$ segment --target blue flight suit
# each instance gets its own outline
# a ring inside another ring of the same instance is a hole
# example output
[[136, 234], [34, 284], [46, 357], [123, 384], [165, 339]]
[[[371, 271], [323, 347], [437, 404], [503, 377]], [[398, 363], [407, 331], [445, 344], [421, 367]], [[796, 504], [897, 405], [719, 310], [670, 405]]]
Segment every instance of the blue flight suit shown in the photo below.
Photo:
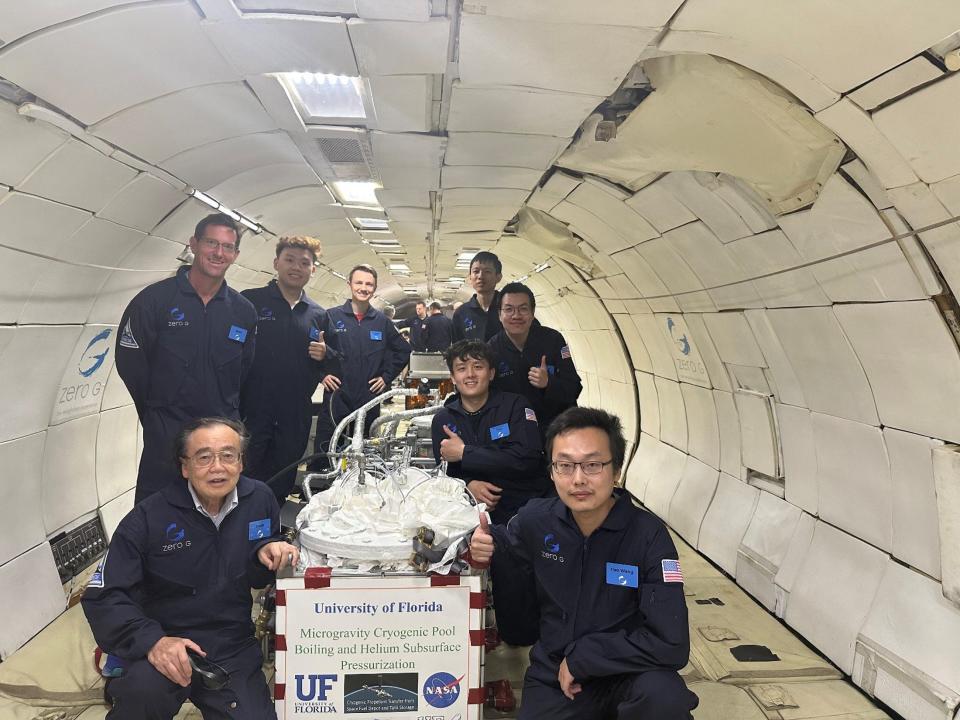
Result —
[[[251, 440], [244, 457], [244, 470], [247, 475], [266, 482], [282, 469], [302, 457], [307, 446], [312, 418], [312, 396], [330, 364], [326, 361], [316, 361], [309, 357], [308, 350], [310, 342], [319, 342], [322, 333], [325, 341], [331, 334], [327, 312], [304, 293], [292, 309], [274, 279], [266, 287], [244, 290], [241, 294], [253, 304], [257, 311], [257, 350], [252, 366], [241, 391], [240, 414], [251, 436]], [[279, 502], [283, 502], [294, 486], [297, 471], [294, 466], [270, 484]], [[328, 347], [328, 357], [332, 359], [337, 352]]]
[[421, 352], [425, 351], [424, 335], [427, 319], [422, 319], [415, 315], [405, 320], [401, 321], [397, 324], [398, 329], [406, 327], [410, 329], [409, 338], [409, 343], [413, 351]]
[[486, 342], [502, 329], [499, 314], [500, 292], [496, 290], [490, 306], [485, 312], [478, 302], [476, 294], [467, 302], [462, 305], [453, 313], [453, 342], [455, 343], [461, 340], [475, 340]]
[[137, 502], [182, 476], [173, 458], [173, 441], [184, 423], [196, 417], [219, 416], [239, 419], [240, 389], [254, 359], [257, 314], [251, 303], [224, 282], [206, 307], [188, 280], [189, 267], [181, 267], [175, 276], [150, 285], [135, 296], [122, 315], [116, 348], [116, 368], [133, 399], [143, 428], [144, 444], [140, 462], [135, 498]]
[[[410, 345], [400, 334], [391, 320], [371, 306], [360, 320], [354, 315], [351, 303], [348, 299], [342, 306], [327, 309], [331, 330], [326, 337], [328, 345], [333, 347], [337, 358], [331, 362], [329, 372], [341, 380], [341, 387], [334, 393], [325, 392], [317, 423], [314, 452], [325, 452], [336, 424], [350, 413], [374, 398], [375, 394], [370, 391], [369, 380], [382, 376], [387, 390], [407, 364], [411, 351]], [[379, 406], [368, 411], [365, 422], [367, 430], [380, 411]], [[324, 461], [311, 464], [311, 469], [321, 469], [327, 465]]]
[[[219, 528], [196, 509], [185, 479], [171, 483], [133, 508], [116, 529], [107, 552], [83, 596], [81, 603], [98, 645], [105, 651], [127, 662], [123, 677], [109, 680], [107, 689], [116, 704], [107, 717], [113, 720], [172, 719], [187, 698], [203, 709], [205, 718], [234, 718], [252, 720], [276, 717], [261, 668], [262, 657], [251, 620], [251, 588], [266, 586], [275, 576], [256, 559], [261, 546], [280, 539], [279, 507], [271, 491], [263, 483], [241, 475], [237, 487], [239, 504], [223, 519]], [[231, 672], [231, 684], [219, 691], [208, 690], [197, 680], [185, 689], [160, 674], [145, 658], [149, 650], [163, 636], [191, 638], [207, 653], [207, 657]]]
[[452, 343], [452, 321], [441, 313], [429, 316], [425, 321], [425, 338], [424, 343], [426, 352], [443, 352], [449, 348]]
[[[487, 343], [496, 357], [496, 373], [492, 386], [498, 389], [523, 395], [535, 410], [543, 438], [553, 419], [567, 409], [576, 405], [582, 389], [582, 383], [571, 356], [569, 347], [561, 333], [551, 328], [542, 325], [534, 318], [523, 351], [518, 350], [503, 329]], [[549, 379], [545, 389], [535, 388], [529, 381], [528, 374], [531, 367], [540, 366], [542, 356], [546, 356]]]
[[[614, 717], [624, 720], [688, 720], [698, 701], [695, 694], [688, 691], [678, 673], [689, 660], [689, 633], [682, 581], [679, 577], [678, 553], [662, 521], [634, 505], [628, 492], [617, 492], [616, 501], [603, 523], [588, 537], [584, 537], [571, 514], [559, 498], [530, 501], [506, 526], [491, 526], [495, 544], [493, 566], [505, 574], [532, 567], [540, 610], [540, 639], [531, 651], [531, 663], [525, 677], [520, 720], [597, 720]], [[557, 681], [559, 665], [565, 658], [571, 675], [584, 689], [571, 701], [564, 696]]]

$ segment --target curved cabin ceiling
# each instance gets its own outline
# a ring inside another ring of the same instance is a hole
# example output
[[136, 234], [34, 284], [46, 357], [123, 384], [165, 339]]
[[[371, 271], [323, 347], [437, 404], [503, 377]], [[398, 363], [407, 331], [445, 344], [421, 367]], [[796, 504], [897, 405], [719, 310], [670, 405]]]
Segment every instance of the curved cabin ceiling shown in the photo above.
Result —
[[505, 279], [524, 279], [538, 295], [538, 317], [565, 333], [585, 381], [584, 401], [620, 413], [631, 440], [626, 487], [869, 693], [908, 717], [951, 717], [960, 699], [960, 466], [960, 360], [956, 293], [960, 285], [960, 155], [956, 119], [960, 101], [960, 6], [953, 0], [927, 0], [920, 8], [899, 1], [619, 0], [598, 4], [567, 0], [153, 0], [34, 0], [0, 5], [0, 374], [0, 462], [8, 471], [0, 485], [0, 604], [12, 620], [0, 635], [0, 655], [6, 657], [63, 610], [64, 596], [46, 538], [99, 514], [109, 533], [130, 505], [139, 449], [135, 409], [113, 370], [112, 352], [88, 375], [98, 342], [110, 348], [122, 308], [140, 288], [175, 271], [194, 225], [215, 203], [240, 214], [250, 226], [229, 282], [243, 289], [269, 280], [276, 236], [316, 234], [326, 251], [310, 290], [324, 306], [343, 301], [343, 274], [362, 261], [381, 270], [380, 303], [400, 304], [413, 297], [464, 299], [464, 257], [491, 248], [505, 261]]

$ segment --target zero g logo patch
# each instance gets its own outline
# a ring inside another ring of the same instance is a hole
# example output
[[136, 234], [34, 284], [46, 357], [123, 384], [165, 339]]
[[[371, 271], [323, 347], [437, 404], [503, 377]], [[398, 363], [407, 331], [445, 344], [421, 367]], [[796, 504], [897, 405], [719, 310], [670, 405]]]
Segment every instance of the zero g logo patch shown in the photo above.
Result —
[[513, 374], [509, 364], [505, 361], [501, 361], [497, 367], [497, 371], [498, 375], [502, 377], [507, 376]]
[[95, 373], [101, 366], [105, 360], [110, 348], [108, 343], [99, 353], [94, 351], [102, 349], [95, 346], [108, 339], [112, 331], [111, 329], [105, 329], [92, 338], [83, 352], [78, 365], [79, 374], [83, 377], [89, 377]]
[[258, 318], [259, 320], [270, 321], [275, 320], [272, 309], [268, 307], [261, 307]]
[[560, 544], [553, 533], [547, 533], [543, 539], [543, 548], [541, 551], [541, 557], [562, 563], [565, 561], [563, 556], [559, 555], [560, 551]]
[[335, 332], [341, 333], [346, 331], [346, 326], [343, 320], [339, 319], [335, 321], [334, 326]]
[[185, 530], [172, 521], [165, 529], [165, 533], [166, 543], [161, 545], [161, 552], [166, 553], [191, 546], [191, 541], [185, 539]]
[[474, 328], [475, 324], [472, 318], [468, 317], [464, 319], [464, 329], [468, 331]]
[[190, 322], [185, 320], [185, 313], [178, 307], [174, 307], [170, 309], [168, 316], [169, 318], [167, 323], [168, 327], [188, 327]]
[[422, 691], [425, 699], [429, 705], [439, 708], [448, 707], [456, 702], [460, 696], [460, 683], [463, 676], [456, 678], [447, 672], [439, 672], [428, 677], [424, 683]]

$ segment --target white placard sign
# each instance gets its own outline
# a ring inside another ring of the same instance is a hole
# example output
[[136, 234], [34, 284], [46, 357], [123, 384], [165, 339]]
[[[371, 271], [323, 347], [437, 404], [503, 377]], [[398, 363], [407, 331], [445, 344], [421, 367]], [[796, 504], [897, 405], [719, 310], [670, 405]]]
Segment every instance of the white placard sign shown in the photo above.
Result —
[[[476, 712], [468, 712], [468, 692], [472, 678], [479, 678], [480, 652], [470, 644], [471, 603], [469, 584], [434, 587], [415, 586], [401, 578], [373, 578], [368, 582], [349, 582], [350, 587], [287, 590], [282, 623], [286, 653], [278, 653], [277, 678], [284, 678], [284, 698], [277, 701], [278, 715], [287, 720], [297, 716], [322, 714], [326, 717], [348, 720], [448, 720], [473, 717]], [[278, 613], [278, 633], [282, 624]]]

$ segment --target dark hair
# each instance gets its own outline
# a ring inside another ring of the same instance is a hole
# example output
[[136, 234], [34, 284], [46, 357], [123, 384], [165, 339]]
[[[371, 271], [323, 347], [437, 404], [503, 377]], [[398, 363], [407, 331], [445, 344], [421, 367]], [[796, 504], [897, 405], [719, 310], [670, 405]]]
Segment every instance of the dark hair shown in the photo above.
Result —
[[195, 227], [193, 238], [198, 241], [203, 237], [207, 228], [211, 226], [220, 226], [225, 227], [233, 231], [236, 237], [236, 246], [239, 251], [242, 230], [241, 226], [231, 217], [224, 213], [212, 213], [201, 219]]
[[554, 439], [558, 436], [577, 429], [596, 428], [605, 432], [608, 438], [612, 455], [612, 463], [615, 476], [622, 468], [624, 463], [626, 450], [626, 442], [621, 422], [618, 417], [601, 409], [575, 406], [567, 409], [555, 418], [550, 424], [546, 432], [545, 443], [547, 462], [552, 462], [552, 450]]
[[455, 343], [445, 351], [444, 356], [448, 369], [452, 372], [453, 365], [456, 360], [465, 360], [469, 359], [484, 360], [491, 368], [495, 367], [495, 357], [491, 349], [484, 342], [473, 340], [462, 340]]
[[429, 309], [432, 310], [441, 310], [442, 306], [440, 302], [439, 301], [435, 301], [431, 303], [430, 302]]
[[174, 461], [177, 466], [186, 456], [186, 446], [191, 435], [198, 430], [221, 425], [225, 426], [233, 430], [239, 435], [241, 444], [240, 450], [241, 455], [245, 453], [250, 437], [246, 428], [242, 422], [224, 417], [201, 417], [186, 422], [181, 428], [174, 441]]
[[536, 305], [535, 297], [531, 289], [527, 286], [519, 282], [510, 282], [500, 289], [498, 297], [498, 314], [499, 312], [499, 306], [502, 302], [503, 297], [507, 294], [526, 294], [530, 301], [531, 311], [535, 311]]
[[492, 264], [497, 274], [502, 274], [502, 264], [497, 255], [488, 251], [479, 251], [472, 259], [468, 268], [472, 270], [473, 265], [477, 263]]
[[426, 303], [424, 300], [420, 299], [417, 299], [415, 303], [415, 307], [418, 305], [424, 305], [425, 309], [426, 307]]
[[370, 264], [360, 264], [353, 267], [348, 275], [348, 282], [352, 282], [352, 278], [355, 272], [360, 271], [371, 274], [375, 280], [375, 284], [378, 284], [378, 275], [376, 270]]
[[289, 248], [306, 250], [310, 252], [315, 264], [322, 253], [322, 247], [320, 241], [315, 238], [307, 236], [286, 236], [279, 239], [276, 246], [276, 258], [280, 256], [284, 249]]

